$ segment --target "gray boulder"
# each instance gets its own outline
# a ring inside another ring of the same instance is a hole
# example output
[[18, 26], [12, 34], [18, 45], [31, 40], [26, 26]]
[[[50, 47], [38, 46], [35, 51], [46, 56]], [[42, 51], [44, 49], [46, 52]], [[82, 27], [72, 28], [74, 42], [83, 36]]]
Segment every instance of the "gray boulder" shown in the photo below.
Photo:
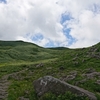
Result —
[[42, 96], [44, 94], [48, 92], [51, 92], [58, 95], [61, 94], [65, 93], [65, 92], [69, 91], [80, 96], [89, 96], [87, 97], [91, 100], [97, 100], [96, 96], [94, 96], [96, 95], [88, 91], [83, 89], [76, 86], [71, 85], [65, 82], [51, 76], [44, 76], [44, 77], [37, 79], [39, 80], [34, 81], [34, 88], [38, 96]]

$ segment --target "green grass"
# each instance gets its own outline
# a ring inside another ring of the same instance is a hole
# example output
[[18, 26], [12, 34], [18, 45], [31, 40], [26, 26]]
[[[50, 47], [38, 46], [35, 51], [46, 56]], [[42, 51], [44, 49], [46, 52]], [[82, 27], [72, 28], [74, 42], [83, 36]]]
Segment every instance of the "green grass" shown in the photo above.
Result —
[[[33, 100], [34, 97], [33, 96], [34, 96], [34, 91], [33, 92], [34, 88], [32, 88], [33, 86], [32, 86], [32, 82], [25, 80], [24, 81], [13, 81], [13, 84], [10, 86], [9, 90], [8, 90], [10, 94], [8, 95], [8, 100], [17, 100], [19, 97], [24, 96], [25, 98], [30, 98], [30, 100]], [[33, 97], [33, 98], [32, 97]]]
[[[66, 94], [58, 96], [55, 96], [55, 94], [50, 94], [48, 93], [41, 98], [38, 98], [35, 93], [33, 85], [33, 81], [41, 77], [48, 75], [50, 75], [54, 77], [59, 78], [69, 75], [71, 71], [77, 71], [77, 75], [75, 79], [67, 82], [74, 85], [78, 81], [80, 81], [85, 78], [81, 75], [85, 73], [85, 69], [92, 68], [96, 70], [98, 72], [100, 72], [100, 58], [93, 57], [92, 54], [97, 55], [99, 55], [100, 51], [100, 43], [99, 43], [96, 45], [91, 47], [79, 49], [70, 49], [61, 47], [55, 48], [43, 48], [31, 43], [27, 43], [22, 41], [0, 41], [0, 77], [4, 76], [5, 75], [18, 72], [22, 70], [25, 70], [24, 73], [18, 74], [18, 75], [23, 78], [21, 80], [19, 79], [9, 77], [8, 79], [11, 83], [8, 90], [8, 100], [18, 100], [20, 96], [21, 97], [29, 98], [31, 100], [73, 100], [74, 97], [75, 99], [75, 95], [73, 94]], [[100, 97], [100, 85], [95, 84], [95, 82], [98, 78], [94, 79], [92, 79], [87, 81], [84, 83], [78, 85], [78, 86], [88, 90], [96, 94], [99, 99]], [[76, 96], [76, 99], [74, 100], [88, 100], [87, 98], [83, 97], [85, 99], [80, 98]], [[41, 63], [43, 63], [43, 67], [41, 67], [37, 68], [36, 66]], [[65, 69], [61, 70], [60, 71], [60, 67], [62, 67]], [[93, 49], [97, 49], [96, 51]]]
[[57, 96], [51, 93], [47, 93], [41, 98], [39, 99], [42, 100], [89, 100], [87, 97], [83, 96], [78, 96], [74, 94], [72, 94], [72, 93], [68, 91], [69, 92], [67, 92], [64, 94], [59, 95]]

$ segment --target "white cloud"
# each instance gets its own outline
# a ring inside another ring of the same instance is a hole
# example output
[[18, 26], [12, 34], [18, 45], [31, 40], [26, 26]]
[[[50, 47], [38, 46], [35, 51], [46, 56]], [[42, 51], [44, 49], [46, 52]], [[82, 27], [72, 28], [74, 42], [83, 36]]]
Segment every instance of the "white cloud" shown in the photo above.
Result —
[[[49, 41], [53, 41], [56, 47], [57, 46], [64, 46], [68, 45], [69, 40], [68, 37], [63, 34], [63, 30], [64, 26], [60, 23], [61, 19], [61, 15], [65, 13], [65, 12], [70, 14], [71, 15], [73, 19], [69, 20], [66, 20], [68, 21], [64, 23], [67, 27], [71, 29], [70, 35], [77, 40], [77, 41], [70, 45], [70, 47], [78, 47], [89, 46], [100, 41], [100, 32], [99, 34], [100, 28], [100, 0], [87, 0], [89, 1], [83, 0], [16, 0], [7, 0], [7, 4], [1, 3], [0, 4], [0, 39], [5, 40], [13, 40], [20, 39], [26, 41], [34, 42], [38, 44], [38, 45], [45, 46]], [[38, 33], [43, 35], [43, 39], [40, 39], [37, 41], [32, 40], [31, 37]]]
[[[12, 0], [7, 0], [7, 4], [0, 3], [0, 13], [2, 13], [2, 14], [0, 18], [0, 39], [5, 39], [10, 40], [19, 39], [19, 37], [24, 37], [20, 39], [22, 39], [25, 38], [26, 34], [29, 33], [30, 33], [31, 36], [37, 33], [41, 33], [44, 37], [44, 38], [48, 39], [46, 38], [50, 39], [55, 42], [64, 42], [62, 41], [67, 39], [66, 38], [64, 34], [62, 32], [62, 28], [63, 28], [61, 24], [59, 23], [61, 14], [62, 12], [62, 7], [56, 4], [56, 1], [50, 0], [46, 1], [48, 0], [16, 0], [18, 1]], [[41, 43], [43, 43], [43, 46], [48, 42], [46, 41]], [[29, 40], [27, 36], [24, 40]], [[41, 40], [44, 41], [45, 39]], [[39, 42], [38, 44], [40, 44]]]
[[67, 27], [71, 28], [71, 33], [70, 31], [71, 36], [73, 36], [77, 41], [70, 46], [71, 47], [84, 47], [82, 46], [86, 47], [94, 44], [98, 42], [100, 42], [100, 37], [99, 39], [100, 35], [100, 19], [99, 21], [100, 17], [100, 14], [97, 13], [96, 15], [95, 13], [91, 11], [86, 10], [84, 11], [80, 14], [78, 19], [75, 19], [68, 22], [67, 23], [68, 26]]
[[[98, 42], [100, 42], [100, 37], [99, 39], [100, 35], [100, 0], [87, 0], [89, 1], [81, 0], [74, 0], [73, 2], [68, 0], [67, 0], [64, 2], [64, 6], [67, 2], [68, 4], [69, 2], [69, 6], [66, 6], [67, 9], [68, 7], [68, 13], [69, 11], [71, 16], [72, 14], [73, 19], [69, 20], [68, 20], [63, 24], [67, 26], [66, 27], [71, 29], [70, 34], [76, 41], [77, 42], [75, 42], [68, 47], [74, 48], [79, 47], [86, 47], [94, 44]], [[70, 5], [71, 4], [71, 7]]]

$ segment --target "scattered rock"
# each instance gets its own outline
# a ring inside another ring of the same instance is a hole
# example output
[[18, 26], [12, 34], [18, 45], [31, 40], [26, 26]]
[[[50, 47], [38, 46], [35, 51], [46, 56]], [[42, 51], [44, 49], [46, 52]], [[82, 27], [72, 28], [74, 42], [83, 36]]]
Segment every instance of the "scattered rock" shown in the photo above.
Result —
[[52, 67], [48, 67], [45, 69], [50, 70], [52, 69]]
[[88, 80], [86, 78], [82, 80], [76, 82], [75, 85], [78, 85], [86, 82]]
[[99, 85], [100, 85], [100, 80], [97, 80], [95, 83]]
[[9, 74], [9, 79], [22, 80], [24, 79], [26, 75], [23, 75], [26, 73], [22, 72], [19, 72], [21, 73], [17, 72], [15, 73], [14, 73], [10, 75]]
[[69, 81], [75, 79], [75, 76], [73, 75], [68, 75], [67, 77], [62, 80], [67, 81]]
[[78, 65], [80, 63], [78, 61], [74, 61], [73, 63], [74, 65]]
[[84, 74], [82, 75], [88, 78], [86, 79], [93, 79], [97, 76], [98, 78], [100, 76], [100, 72], [91, 72], [93, 73]]
[[9, 75], [8, 79], [21, 80], [32, 77], [34, 73], [35, 72], [29, 71], [28, 76], [26, 73], [27, 70], [26, 69], [15, 73], [9, 74]]
[[92, 68], [89, 68], [84, 70], [85, 72], [85, 74], [89, 74], [95, 72], [96, 72], [96, 70]]
[[96, 53], [98, 54], [93, 54], [92, 57], [95, 58], [100, 59], [100, 53]]
[[77, 75], [77, 71], [71, 71], [69, 74], [76, 76]]
[[69, 81], [75, 79], [77, 74], [77, 71], [73, 71], [69, 73], [71, 75], [67, 75], [67, 76], [63, 78], [63, 81]]
[[88, 52], [97, 52], [99, 50], [97, 49], [99, 48], [91, 47]]
[[35, 68], [39, 68], [45, 66], [43, 65], [45, 64], [41, 63], [35, 66], [37, 67]]
[[88, 54], [90, 57], [100, 59], [100, 53], [98, 48], [93, 47], [89, 49]]
[[76, 56], [77, 58], [79, 54], [76, 54]]
[[75, 61], [77, 60], [77, 57], [76, 57], [71, 60]]
[[82, 62], [83, 63], [86, 61], [83, 59]]
[[25, 95], [29, 95], [30, 92], [26, 90], [24, 93]]
[[63, 81], [61, 81], [58, 79], [51, 76], [44, 76], [44, 77], [37, 79], [39, 80], [34, 81], [34, 87], [36, 92], [38, 96], [41, 96], [48, 92], [51, 92], [55, 94], [62, 94], [68, 91], [69, 91], [80, 96], [89, 96], [87, 97], [91, 100], [97, 100], [96, 96], [94, 96], [96, 95], [88, 91], [83, 89], [76, 86], [71, 85]]

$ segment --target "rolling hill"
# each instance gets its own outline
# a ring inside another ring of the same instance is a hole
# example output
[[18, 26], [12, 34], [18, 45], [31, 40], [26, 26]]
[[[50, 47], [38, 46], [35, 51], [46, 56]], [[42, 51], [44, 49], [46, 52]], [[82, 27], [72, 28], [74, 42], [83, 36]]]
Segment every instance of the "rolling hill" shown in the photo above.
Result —
[[[54, 48], [46, 48], [40, 47], [34, 44], [21, 41], [0, 41], [0, 73], [1, 81], [0, 81], [2, 84], [2, 80], [6, 80], [6, 82], [9, 82], [8, 87], [8, 88], [2, 88], [6, 86], [4, 86], [0, 87], [0, 94], [1, 92], [0, 98], [7, 98], [7, 100], [55, 100], [66, 100], [64, 99], [63, 99], [64, 97], [69, 96], [69, 97], [70, 99], [65, 99], [67, 100], [73, 100], [75, 96], [73, 97], [72, 95], [73, 94], [60, 95], [61, 97], [53, 95], [55, 94], [48, 93], [42, 97], [40, 98], [36, 95], [33, 84], [33, 81], [41, 77], [48, 75], [55, 77], [68, 83], [85, 89], [95, 94], [98, 100], [100, 100], [100, 82], [99, 84], [100, 76], [100, 43], [97, 44], [93, 46], [86, 48], [72, 49], [60, 47]], [[84, 99], [80, 98], [74, 100], [88, 100], [87, 98]], [[5, 92], [1, 91], [3, 89]], [[75, 75], [72, 74], [75, 73]], [[70, 97], [72, 97], [72, 99]]]

